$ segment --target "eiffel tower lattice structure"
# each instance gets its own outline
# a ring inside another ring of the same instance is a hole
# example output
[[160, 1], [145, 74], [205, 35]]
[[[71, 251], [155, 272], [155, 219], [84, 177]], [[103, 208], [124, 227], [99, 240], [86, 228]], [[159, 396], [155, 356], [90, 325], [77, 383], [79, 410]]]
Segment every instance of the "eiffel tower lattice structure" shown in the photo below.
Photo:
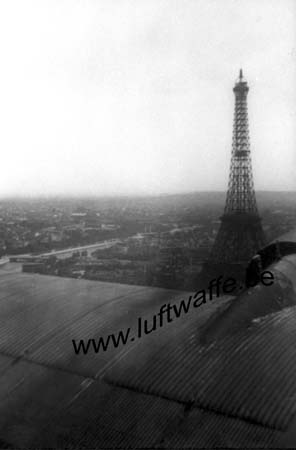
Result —
[[233, 89], [235, 97], [235, 105], [233, 135], [231, 162], [228, 189], [224, 213], [221, 219], [220, 227], [213, 246], [209, 260], [205, 266], [209, 269], [213, 269], [218, 276], [227, 273], [238, 276], [242, 274], [251, 258], [264, 246], [265, 240], [260, 218], [258, 213], [253, 180], [250, 148], [248, 118], [247, 99], [249, 88], [247, 83], [243, 77], [242, 68], [239, 77]]

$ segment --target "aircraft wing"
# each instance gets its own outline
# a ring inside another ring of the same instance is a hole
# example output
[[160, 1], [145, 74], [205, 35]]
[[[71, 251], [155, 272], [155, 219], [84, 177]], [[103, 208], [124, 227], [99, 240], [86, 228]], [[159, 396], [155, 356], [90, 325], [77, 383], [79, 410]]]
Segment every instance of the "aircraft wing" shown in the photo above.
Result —
[[[271, 286], [257, 285], [243, 292], [237, 297], [220, 297], [203, 303], [197, 308], [190, 307], [187, 312], [145, 334], [138, 336], [139, 319], [151, 329], [154, 315], [158, 321], [161, 305], [180, 305], [181, 301], [189, 298], [194, 293], [146, 287], [61, 278], [6, 270], [0, 270], [0, 447], [5, 448], [152, 448], [177, 448], [250, 447], [265, 448], [295, 446], [296, 376], [296, 253], [291, 245], [284, 255], [269, 261], [268, 269], [274, 274], [275, 281]], [[110, 336], [131, 329], [126, 344], [111, 345], [105, 350], [75, 353], [72, 340], [93, 339]]]

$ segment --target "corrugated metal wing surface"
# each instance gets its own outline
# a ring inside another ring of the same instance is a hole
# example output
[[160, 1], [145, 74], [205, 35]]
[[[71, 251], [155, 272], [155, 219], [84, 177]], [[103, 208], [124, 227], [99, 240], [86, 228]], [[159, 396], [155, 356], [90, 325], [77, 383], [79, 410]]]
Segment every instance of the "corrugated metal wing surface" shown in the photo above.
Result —
[[172, 435], [166, 436], [160, 446], [162, 448], [175, 449], [192, 448], [190, 449], [205, 448], [241, 448], [243, 443], [244, 448], [279, 448], [280, 433], [274, 430], [240, 420], [194, 408], [180, 426], [175, 431]]
[[[193, 403], [197, 406], [280, 430], [286, 430], [296, 410], [296, 308], [292, 307], [253, 322], [252, 326], [242, 332], [204, 346], [200, 345], [193, 331], [182, 334], [182, 342], [177, 340], [172, 348], [160, 348], [149, 362], [140, 360], [132, 351], [118, 369], [114, 367], [104, 376], [108, 382], [163, 397], [186, 403]], [[136, 359], [139, 363], [137, 367], [131, 362]]]
[[149, 448], [160, 442], [165, 434], [173, 432], [183, 416], [183, 406], [177, 403], [158, 398], [137, 393], [123, 389], [109, 386], [99, 381], [95, 381], [82, 394], [79, 398], [65, 408], [51, 423], [46, 425], [38, 440], [36, 439], [32, 444], [43, 447], [46, 440], [50, 447], [67, 448]]
[[24, 448], [28, 448], [51, 419], [57, 415], [80, 390], [84, 379], [75, 375], [69, 375], [63, 372], [57, 371], [23, 361], [11, 359], [10, 363], [0, 377], [0, 437], [9, 443], [13, 443], [17, 447]]

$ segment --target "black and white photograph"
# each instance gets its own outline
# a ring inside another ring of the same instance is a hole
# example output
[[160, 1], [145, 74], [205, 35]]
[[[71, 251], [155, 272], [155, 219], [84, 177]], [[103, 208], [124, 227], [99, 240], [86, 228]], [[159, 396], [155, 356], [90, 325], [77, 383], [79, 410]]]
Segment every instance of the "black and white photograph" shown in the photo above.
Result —
[[0, 0], [0, 150], [1, 160], [0, 193], [0, 449], [179, 449], [296, 448], [296, 0]]

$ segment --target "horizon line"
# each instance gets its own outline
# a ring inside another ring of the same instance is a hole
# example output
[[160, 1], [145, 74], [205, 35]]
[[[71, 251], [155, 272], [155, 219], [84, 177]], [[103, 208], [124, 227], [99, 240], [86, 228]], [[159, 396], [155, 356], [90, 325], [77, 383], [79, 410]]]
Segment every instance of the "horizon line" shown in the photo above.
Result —
[[[145, 198], [177, 196], [188, 195], [203, 194], [212, 193], [225, 194], [227, 193], [227, 189], [223, 190], [201, 190], [178, 192], [166, 193], [168, 192], [152, 193], [128, 194], [123, 193], [121, 194], [64, 194], [60, 193], [54, 194], [15, 194], [0, 196], [0, 201], [7, 200], [11, 200], [18, 199], [23, 200], [32, 199], [45, 199], [43, 200], [52, 199], [95, 199], [118, 198]], [[260, 193], [292, 193], [296, 194], [296, 190], [278, 190], [274, 189], [270, 190], [263, 189], [259, 190], [255, 190], [255, 194]]]

